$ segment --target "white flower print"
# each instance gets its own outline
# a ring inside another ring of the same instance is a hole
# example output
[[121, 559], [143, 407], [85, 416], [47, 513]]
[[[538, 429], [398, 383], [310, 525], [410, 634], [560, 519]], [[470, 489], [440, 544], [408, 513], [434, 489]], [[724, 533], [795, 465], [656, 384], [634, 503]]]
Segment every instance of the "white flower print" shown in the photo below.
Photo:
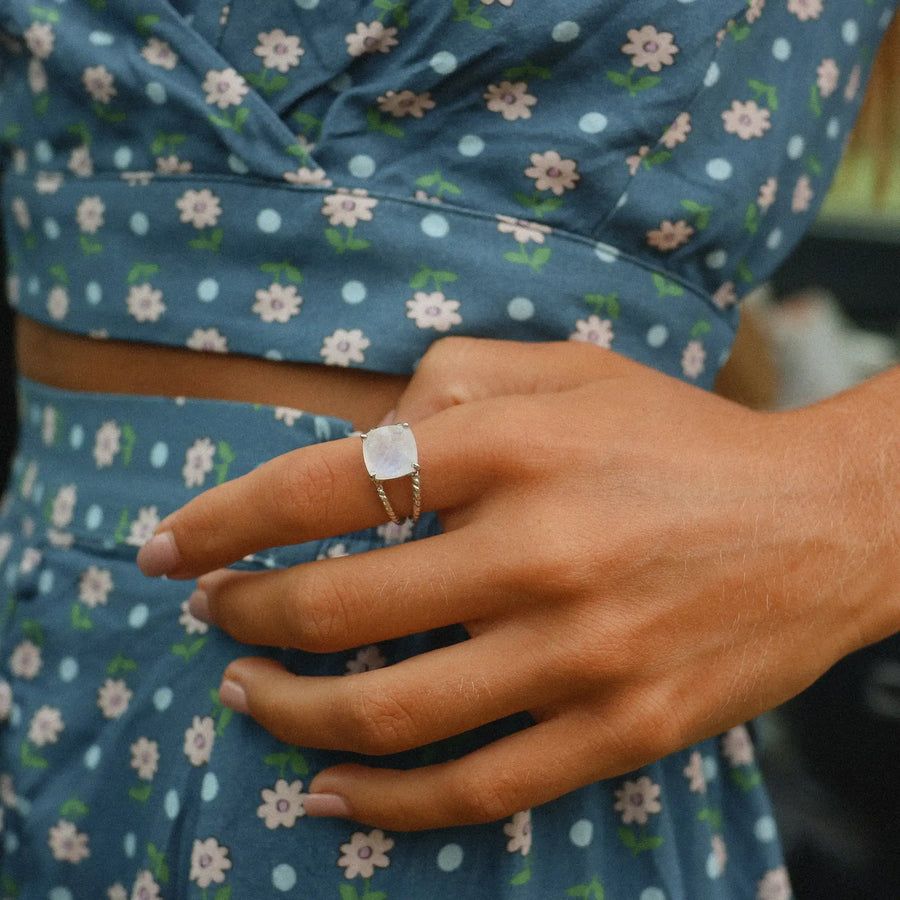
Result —
[[189, 601], [186, 600], [181, 603], [181, 614], [179, 617], [179, 622], [185, 630], [187, 634], [206, 634], [208, 631], [208, 624], [195, 617], [190, 611], [189, 606]]
[[34, 184], [37, 193], [45, 195], [51, 195], [57, 193], [64, 181], [62, 172], [42, 172], [37, 173]]
[[149, 184], [153, 178], [154, 174], [152, 171], [125, 171], [121, 173], [122, 180], [132, 187], [139, 186], [145, 186]]
[[724, 873], [727, 862], [727, 849], [724, 839], [719, 835], [714, 835], [711, 840], [712, 860], [714, 865], [707, 869], [708, 873], [717, 877]]
[[88, 177], [94, 174], [94, 166], [89, 147], [84, 144], [73, 149], [70, 155], [68, 163], [68, 167], [73, 174], [79, 177]]
[[791, 204], [792, 212], [797, 213], [805, 212], [809, 210], [810, 204], [814, 196], [809, 176], [803, 173], [798, 179], [793, 191]]
[[125, 540], [126, 544], [139, 547], [144, 545], [152, 536], [159, 522], [157, 507], [153, 506], [139, 509], [138, 518], [131, 522], [129, 534]]
[[387, 545], [403, 543], [411, 539], [413, 530], [413, 523], [408, 519], [398, 524], [391, 522], [385, 523], [377, 528], [377, 533], [381, 540]]
[[13, 699], [12, 688], [6, 680], [0, 679], [0, 722], [4, 722], [8, 720], [12, 709], [12, 701]]
[[282, 421], [289, 426], [293, 426], [298, 419], [303, 415], [303, 411], [289, 407], [279, 406], [274, 408], [274, 416], [276, 420]]
[[[40, 551], [32, 547], [27, 547], [24, 552], [19, 567], [19, 571], [23, 574], [28, 574], [36, 569], [42, 560], [42, 555]], [[33, 530], [33, 527], [28, 530]]]
[[859, 64], [855, 64], [852, 68], [843, 93], [844, 98], [848, 103], [854, 100], [859, 90], [861, 83], [861, 68]]
[[20, 492], [23, 498], [28, 499], [32, 496], [33, 491], [38, 472], [38, 467], [36, 463], [32, 462], [26, 467], [20, 486]]
[[17, 806], [18, 798], [14, 783], [11, 775], [3, 772], [0, 776], [0, 801], [4, 805], [11, 808]]
[[215, 738], [215, 723], [211, 716], [204, 717], [194, 716], [193, 724], [185, 731], [184, 752], [193, 766], [198, 767], [209, 762]]
[[837, 89], [839, 80], [840, 72], [835, 60], [832, 58], [824, 58], [821, 62], [817, 69], [817, 86], [822, 97], [827, 98]]
[[137, 322], [156, 322], [163, 315], [167, 308], [163, 300], [163, 294], [161, 290], [153, 288], [151, 284], [145, 282], [139, 285], [132, 285], [126, 298], [126, 303], [129, 313]]
[[626, 780], [621, 788], [615, 790], [616, 801], [613, 808], [622, 815], [623, 824], [627, 825], [633, 822], [642, 825], [646, 825], [650, 815], [661, 812], [662, 806], [658, 799], [661, 791], [660, 785], [655, 783], [647, 776], [641, 776], [635, 781]]
[[187, 189], [175, 203], [180, 211], [180, 222], [188, 223], [199, 229], [216, 225], [222, 213], [220, 198], [207, 188], [199, 190]]
[[93, 454], [97, 469], [111, 466], [120, 449], [121, 429], [113, 419], [103, 423], [96, 433]]
[[510, 853], [518, 852], [524, 857], [530, 852], [532, 844], [532, 833], [531, 810], [527, 810], [514, 813], [510, 822], [504, 823], [503, 830], [509, 839], [506, 850]]
[[105, 205], [100, 196], [87, 196], [81, 200], [76, 210], [76, 221], [81, 231], [90, 234], [95, 234], [104, 223]]
[[196, 328], [186, 342], [186, 346], [192, 349], [197, 350], [211, 352], [227, 352], [227, 338], [219, 332], [215, 327], [207, 329]]
[[442, 291], [430, 292], [416, 291], [413, 299], [406, 301], [407, 313], [407, 318], [412, 319], [419, 328], [432, 328], [440, 332], [446, 332], [453, 326], [461, 323], [462, 319], [458, 312], [460, 301], [446, 298]]
[[59, 489], [52, 503], [51, 516], [52, 524], [58, 528], [64, 528], [70, 524], [74, 513], [74, 509], [77, 499], [77, 489], [75, 485], [67, 485]]
[[128, 894], [125, 888], [122, 884], [117, 882], [109, 887], [107, 890], [107, 900], [128, 900]]
[[283, 285], [274, 283], [265, 289], [258, 289], [255, 293], [256, 301], [251, 309], [266, 323], [272, 322], [287, 323], [291, 318], [299, 313], [303, 298], [298, 293], [294, 285]]
[[15, 275], [8, 275], [6, 281], [6, 293], [7, 299], [11, 306], [15, 307], [19, 304], [21, 297], [21, 279]]
[[722, 738], [722, 752], [733, 767], [753, 764], [755, 757], [753, 744], [746, 726], [741, 725], [729, 730]]
[[137, 876], [131, 892], [131, 900], [160, 900], [161, 896], [160, 891], [160, 887], [149, 870], [140, 870]]
[[385, 666], [387, 662], [377, 646], [373, 645], [358, 650], [354, 659], [347, 661], [346, 666], [348, 673], [353, 674], [357, 674], [381, 668]]
[[788, 873], [784, 865], [767, 872], [764, 877], [757, 885], [756, 900], [790, 900], [792, 893]]
[[139, 778], [146, 781], [151, 781], [156, 773], [160, 756], [157, 742], [142, 736], [130, 746], [131, 756], [131, 767], [135, 769]]
[[248, 93], [249, 89], [244, 78], [236, 72], [234, 68], [229, 67], [223, 70], [209, 70], [202, 85], [206, 95], [206, 102], [211, 105], [216, 105], [219, 109], [224, 110], [230, 106], [240, 105], [244, 96]]
[[202, 889], [208, 888], [210, 884], [215, 883], [222, 884], [225, 880], [225, 872], [233, 866], [228, 856], [228, 848], [219, 844], [213, 837], [205, 840], [194, 839], [193, 845], [189, 878], [193, 881]]
[[590, 343], [607, 349], [611, 347], [614, 336], [611, 320], [601, 319], [596, 315], [592, 315], [587, 319], [580, 319], [575, 322], [576, 331], [569, 335], [569, 340]]
[[359, 876], [367, 879], [372, 877], [376, 867], [385, 868], [389, 866], [390, 861], [387, 854], [394, 845], [394, 840], [385, 836], [382, 830], [374, 829], [368, 835], [362, 832], [355, 832], [351, 837], [350, 842], [341, 845], [342, 854], [338, 861], [338, 866], [345, 869], [344, 876], [349, 879]]
[[27, 47], [31, 54], [39, 59], [47, 59], [54, 49], [55, 37], [52, 27], [48, 24], [34, 22], [22, 33]]
[[1, 565], [6, 558], [12, 545], [12, 536], [7, 532], [0, 534], [0, 563]]
[[117, 93], [114, 83], [113, 75], [102, 65], [85, 68], [81, 78], [84, 86], [92, 98], [99, 103], [108, 104]]
[[341, 225], [351, 228], [355, 227], [359, 221], [370, 221], [374, 218], [372, 211], [378, 203], [376, 198], [369, 197], [367, 190], [359, 188], [349, 191], [343, 188], [339, 188], [337, 193], [328, 195], [324, 198], [321, 211], [323, 215], [327, 216], [332, 226]]
[[182, 473], [186, 487], [196, 487], [203, 485], [206, 475], [213, 469], [213, 461], [216, 451], [216, 445], [208, 438], [204, 437], [195, 440], [191, 447], [186, 452], [185, 463], [182, 469]]
[[356, 23], [355, 32], [345, 36], [348, 54], [354, 57], [378, 52], [387, 53], [398, 44], [396, 37], [398, 29], [394, 27], [386, 27], [379, 21], [375, 21], [368, 25], [362, 22]]
[[302, 782], [297, 779], [289, 784], [285, 779], [278, 779], [273, 789], [262, 788], [261, 795], [264, 802], [258, 807], [257, 814], [260, 818], [264, 819], [266, 827], [273, 830], [279, 827], [293, 827], [297, 819], [305, 814], [303, 803]]
[[705, 794], [707, 790], [707, 783], [704, 771], [702, 756], [699, 751], [693, 751], [688, 764], [683, 771], [684, 776], [689, 780], [689, 789], [693, 792]]
[[98, 606], [107, 604], [108, 596], [113, 587], [113, 583], [110, 571], [92, 565], [82, 573], [79, 583], [79, 600], [91, 609]]
[[28, 740], [38, 747], [57, 742], [60, 734], [65, 727], [59, 709], [44, 704], [34, 714], [29, 725]]
[[193, 168], [193, 164], [189, 161], [183, 161], [176, 155], [172, 154], [168, 156], [156, 158], [156, 170], [157, 174], [183, 174], [190, 173]]
[[733, 281], [726, 281], [721, 284], [714, 293], [712, 297], [713, 302], [719, 309], [726, 309], [736, 303], [738, 299]]
[[107, 678], [99, 690], [97, 703], [104, 717], [108, 719], [119, 719], [127, 710], [133, 693], [128, 687], [124, 680]]
[[823, 8], [823, 4], [822, 0], [788, 0], [787, 7], [789, 12], [793, 13], [801, 21], [807, 21], [811, 19], [818, 19], [821, 14]]
[[317, 560], [342, 558], [350, 555], [348, 550], [346, 544], [342, 542], [338, 542], [327, 547], [327, 549], [317, 555]]
[[49, 829], [48, 842], [54, 859], [75, 864], [90, 856], [88, 845], [88, 834], [78, 831], [74, 824], [66, 820], [60, 819], [58, 823]]
[[57, 412], [54, 406], [48, 405], [42, 408], [41, 421], [42, 425], [41, 430], [41, 437], [42, 441], [45, 446], [50, 446], [55, 442], [57, 431]]
[[60, 321], [66, 317], [69, 307], [69, 296], [67, 290], [60, 285], [55, 285], [49, 292], [47, 300], [47, 310], [53, 320]]
[[684, 349], [682, 356], [681, 364], [684, 375], [690, 378], [697, 378], [704, 371], [706, 356], [706, 352], [701, 342], [696, 340], [691, 340]]
[[10, 657], [9, 663], [12, 674], [20, 678], [30, 680], [35, 678], [39, 673], [43, 665], [43, 661], [41, 647], [27, 639], [17, 645]]
[[155, 37], [151, 37], [141, 52], [142, 58], [150, 64], [168, 70], [173, 70], [177, 65], [179, 58], [168, 43]]
[[34, 58], [29, 61], [27, 72], [27, 78], [30, 89], [35, 94], [39, 94], [43, 93], [47, 90], [49, 82], [46, 69], [40, 60]]
[[32, 223], [32, 218], [26, 201], [21, 197], [14, 197], [11, 202], [11, 208], [15, 219], [20, 228], [24, 231], [30, 230]]
[[311, 185], [327, 187], [332, 185], [331, 180], [326, 177], [326, 173], [324, 169], [311, 169], [305, 166], [303, 166], [294, 171], [285, 172], [283, 176], [285, 181], [293, 184], [304, 185]]
[[257, 38], [259, 42], [253, 52], [262, 59], [262, 65], [267, 69], [274, 69], [282, 73], [288, 72], [290, 68], [297, 66], [305, 52], [301, 45], [300, 37], [286, 34], [282, 29], [278, 28], [268, 32], [260, 32]]
[[336, 329], [332, 335], [325, 337], [320, 353], [327, 365], [335, 365], [348, 366], [351, 362], [364, 363], [364, 352], [370, 345], [370, 341], [360, 329]]

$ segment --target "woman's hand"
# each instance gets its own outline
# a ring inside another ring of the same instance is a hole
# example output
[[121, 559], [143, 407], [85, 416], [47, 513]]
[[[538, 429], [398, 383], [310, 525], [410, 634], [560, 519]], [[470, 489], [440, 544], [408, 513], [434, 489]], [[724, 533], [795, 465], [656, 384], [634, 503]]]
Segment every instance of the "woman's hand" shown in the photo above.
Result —
[[[382, 754], [414, 748], [527, 709], [537, 724], [456, 760], [405, 772], [344, 764], [317, 774], [306, 807], [310, 815], [342, 815], [391, 829], [419, 829], [497, 819], [599, 779], [619, 775], [750, 718], [799, 692], [841, 656], [897, 628], [897, 566], [897, 380], [869, 391], [869, 407], [890, 407], [893, 436], [864, 425], [846, 400], [783, 415], [752, 412], [600, 349], [572, 343], [535, 345], [445, 338], [425, 356], [394, 416], [413, 424], [420, 454], [423, 508], [438, 511], [444, 534], [382, 550], [263, 573], [226, 572], [220, 568], [264, 548], [333, 536], [382, 523], [386, 515], [364, 468], [358, 437], [299, 449], [204, 494], [167, 518], [138, 558], [146, 573], [200, 579], [192, 610], [243, 642], [327, 653], [461, 622], [472, 639], [380, 669], [338, 678], [298, 677], [268, 659], [239, 659], [226, 669], [220, 697], [284, 740], [299, 745]], [[387, 483], [398, 513], [410, 512], [409, 483]], [[879, 461], [857, 464], [865, 453]]]

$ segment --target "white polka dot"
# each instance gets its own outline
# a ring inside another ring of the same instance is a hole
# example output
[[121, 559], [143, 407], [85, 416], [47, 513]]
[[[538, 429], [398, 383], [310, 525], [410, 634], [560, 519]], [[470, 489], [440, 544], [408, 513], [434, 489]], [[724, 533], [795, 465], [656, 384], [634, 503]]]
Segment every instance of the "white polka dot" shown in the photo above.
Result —
[[838, 138], [841, 132], [841, 123], [839, 117], [832, 117], [828, 122], [826, 128], [826, 134], [832, 140]]
[[115, 151], [113, 158], [114, 165], [119, 169], [127, 169], [131, 164], [133, 160], [133, 152], [130, 147], [122, 146]]
[[150, 226], [149, 217], [140, 211], [133, 213], [129, 220], [129, 226], [133, 233], [138, 236], [145, 236], [149, 231]]
[[275, 209], [267, 208], [260, 211], [256, 219], [256, 224], [259, 230], [264, 233], [269, 234], [275, 233], [281, 228], [282, 222], [282, 217]]
[[727, 160], [723, 158], [715, 158], [708, 161], [706, 168], [707, 175], [712, 179], [718, 181], [723, 181], [729, 179], [733, 172], [732, 164]]
[[712, 756], [703, 757], [702, 763], [703, 775], [707, 782], [711, 782], [718, 778], [719, 770], [718, 760]]
[[777, 826], [773, 817], [767, 815], [758, 819], [754, 825], [754, 833], [757, 839], [762, 842], [767, 843], [773, 842], [777, 836]]
[[882, 30], [886, 30], [892, 21], [894, 16], [894, 10], [891, 8], [885, 8], [878, 21], [878, 27]]
[[718, 857], [717, 857], [715, 853], [710, 853], [707, 858], [706, 863], [706, 873], [709, 878], [714, 880], [720, 877], [722, 873], [722, 867]]
[[555, 25], [551, 32], [553, 40], [563, 43], [572, 41], [578, 38], [580, 31], [580, 26], [575, 21], [562, 21]]
[[104, 47], [110, 46], [114, 43], [114, 39], [113, 35], [107, 32], [99, 31], [94, 31], [89, 34], [88, 40], [92, 45]]
[[440, 870], [448, 873], [457, 870], [461, 865], [463, 861], [464, 853], [460, 845], [453, 843], [448, 844], [441, 848], [437, 855], [437, 865]]
[[653, 325], [649, 328], [646, 337], [647, 344], [651, 347], [655, 349], [661, 348], [667, 342], [669, 335], [668, 328], [662, 323]]
[[165, 442], [159, 441], [152, 446], [149, 457], [151, 466], [158, 469], [163, 467], [168, 460], [169, 454], [169, 450], [168, 446]]
[[103, 512], [100, 506], [96, 504], [92, 504], [87, 510], [85, 516], [85, 526], [90, 530], [95, 530], [100, 527], [103, 521]]
[[51, 144], [46, 140], [40, 140], [34, 144], [34, 154], [37, 161], [41, 163], [49, 163], [53, 158], [54, 152]]
[[787, 61], [790, 57], [792, 52], [792, 48], [789, 40], [783, 37], [780, 37], [775, 39], [772, 45], [772, 54], [775, 59], [782, 62]]
[[70, 890], [65, 887], [59, 886], [51, 889], [47, 896], [49, 900], [73, 900], [73, 896]]
[[441, 51], [433, 55], [429, 63], [431, 67], [437, 74], [446, 75], [450, 74], [456, 70], [458, 63], [457, 58], [451, 53], [447, 51]]
[[131, 610], [128, 615], [128, 623], [131, 628], [135, 629], [139, 629], [145, 626], [149, 618], [149, 607], [145, 604], [136, 604]]
[[449, 222], [443, 215], [436, 213], [432, 213], [425, 216], [421, 221], [420, 226], [425, 235], [434, 238], [444, 238], [449, 232]]
[[243, 175], [249, 173], [249, 167], [245, 161], [235, 154], [230, 154], [227, 160], [228, 167], [234, 174]]
[[629, 198], [627, 192], [623, 192], [621, 196], [618, 199], [616, 203], [616, 208], [620, 208], [627, 204]]
[[794, 135], [789, 139], [786, 150], [788, 157], [793, 160], [799, 159], [802, 155], [805, 148], [805, 143], [804, 138], [800, 135]]
[[730, 357], [731, 353], [731, 348], [725, 348], [719, 355], [718, 360], [718, 364], [720, 368], [724, 366], [728, 361]]
[[159, 712], [163, 712], [169, 708], [173, 700], [173, 690], [166, 685], [157, 689], [153, 695], [152, 701], [154, 706]]
[[77, 450], [82, 446], [85, 436], [84, 428], [80, 424], [76, 424], [71, 428], [69, 436], [69, 441], [71, 448]]
[[164, 105], [167, 101], [167, 92], [164, 86], [160, 82], [152, 81], [145, 86], [145, 93], [148, 99], [153, 103], [157, 105]]
[[610, 245], [599, 243], [595, 246], [595, 256], [603, 262], [610, 264], [615, 262], [619, 255], [618, 249]]
[[204, 776], [201, 785], [201, 790], [200, 794], [201, 798], [204, 802], [210, 802], [216, 798], [219, 792], [219, 782], [217, 776], [212, 772], [207, 772]]
[[19, 838], [12, 832], [7, 832], [4, 836], [4, 849], [6, 852], [11, 854], [16, 852], [19, 847]]
[[532, 318], [534, 314], [534, 305], [532, 301], [525, 297], [514, 297], [508, 304], [507, 309], [509, 317], [515, 321], [526, 321]]
[[[639, 900], [666, 900], [666, 895], [662, 889], [655, 887], [648, 887], [640, 895]], [[681, 2], [685, 2], [685, 0], [681, 0]]]
[[55, 577], [52, 570], [44, 570], [41, 574], [38, 580], [38, 592], [43, 595], [49, 594], [53, 588]]
[[315, 8], [319, 5], [319, 0], [295, 0], [296, 5], [300, 8], [306, 10], [311, 10]]
[[272, 872], [272, 884], [279, 891], [286, 892], [292, 889], [296, 885], [297, 879], [297, 875], [295, 869], [287, 863], [283, 863], [276, 866]]
[[167, 817], [171, 820], [175, 820], [179, 814], [181, 806], [179, 795], [175, 789], [170, 789], [166, 794], [164, 800], [164, 810]]
[[462, 136], [459, 141], [457, 147], [459, 153], [464, 156], [469, 157], [474, 157], [480, 155], [483, 151], [485, 147], [485, 142], [480, 136], [472, 134]]
[[79, 673], [79, 665], [76, 659], [72, 657], [65, 657], [60, 662], [58, 669], [60, 679], [64, 682], [71, 682], [75, 680]]
[[722, 248], [709, 252], [705, 258], [705, 263], [708, 268], [715, 270], [723, 268], [727, 261], [727, 254]]
[[129, 832], [124, 835], [123, 842], [123, 850], [127, 858], [134, 858], [137, 848], [137, 840], [136, 836], [133, 832]]
[[97, 305], [102, 301], [103, 293], [102, 287], [97, 281], [90, 281], [85, 288], [85, 296], [88, 303], [92, 305]]
[[365, 285], [361, 282], [357, 280], [350, 280], [343, 285], [341, 291], [341, 295], [344, 301], [354, 305], [362, 302], [366, 297], [367, 293]]
[[348, 169], [351, 175], [358, 178], [367, 178], [372, 176], [376, 169], [376, 164], [374, 159], [370, 156], [363, 154], [359, 154], [350, 159], [348, 165]]
[[580, 130], [589, 134], [596, 134], [605, 130], [608, 124], [608, 120], [606, 116], [599, 112], [591, 112], [583, 115], [579, 120], [578, 125]]
[[32, 498], [35, 504], [40, 505], [43, 501], [45, 487], [43, 483], [39, 482], [35, 484], [32, 493]]
[[210, 277], [200, 281], [197, 286], [197, 298], [204, 302], [212, 302], [218, 297], [220, 288], [218, 281]]
[[569, 833], [569, 838], [573, 845], [580, 848], [586, 848], [591, 842], [593, 838], [594, 827], [592, 821], [585, 819], [580, 819], [571, 826]]
[[704, 78], [703, 82], [706, 87], [712, 87], [719, 81], [720, 75], [720, 68], [716, 62], [712, 62], [708, 68]]
[[270, 349], [264, 352], [264, 358], [274, 361], [283, 361], [284, 357], [282, 353], [276, 349]]
[[842, 25], [841, 32], [842, 38], [847, 45], [854, 45], [857, 43], [859, 36], [859, 27], [857, 21], [853, 19], [847, 19]]
[[55, 240], [58, 239], [61, 233], [61, 229], [57, 221], [53, 218], [48, 218], [43, 221], [43, 231], [46, 237], [51, 240]]
[[353, 84], [352, 77], [346, 73], [342, 73], [334, 78], [328, 83], [328, 87], [333, 91], [337, 93], [343, 92], [351, 88]]
[[783, 237], [782, 229], [775, 228], [768, 235], [765, 242], [768, 249], [775, 250], [781, 245]]
[[26, 288], [29, 294], [35, 295], [39, 293], [41, 289], [41, 282], [37, 277], [31, 276], [27, 282]]

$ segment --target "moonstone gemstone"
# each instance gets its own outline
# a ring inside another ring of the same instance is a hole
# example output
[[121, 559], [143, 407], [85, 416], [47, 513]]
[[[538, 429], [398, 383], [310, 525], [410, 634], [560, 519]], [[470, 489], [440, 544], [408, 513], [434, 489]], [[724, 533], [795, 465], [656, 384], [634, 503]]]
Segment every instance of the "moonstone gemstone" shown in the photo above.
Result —
[[379, 427], [369, 431], [363, 438], [363, 453], [365, 465], [370, 476], [379, 480], [388, 480], [412, 474], [417, 466], [418, 460], [416, 443], [409, 425], [404, 423]]

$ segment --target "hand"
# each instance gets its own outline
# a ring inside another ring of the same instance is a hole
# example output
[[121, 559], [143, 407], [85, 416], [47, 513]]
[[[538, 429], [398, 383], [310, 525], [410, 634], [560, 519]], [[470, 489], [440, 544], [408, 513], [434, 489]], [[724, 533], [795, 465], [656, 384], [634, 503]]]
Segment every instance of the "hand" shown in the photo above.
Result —
[[[750, 718], [800, 691], [845, 653], [883, 635], [885, 623], [871, 612], [873, 595], [897, 590], [873, 561], [889, 547], [872, 526], [876, 491], [862, 504], [847, 453], [834, 451], [846, 404], [776, 415], [752, 412], [598, 348], [574, 343], [531, 345], [447, 338], [429, 350], [398, 407], [395, 420], [413, 422], [421, 462], [423, 508], [438, 511], [444, 534], [386, 549], [264, 573], [227, 572], [220, 568], [264, 548], [333, 536], [382, 523], [386, 517], [363, 466], [358, 437], [304, 448], [271, 460], [253, 472], [205, 493], [166, 519], [138, 558], [146, 573], [199, 579], [192, 609], [242, 642], [332, 652], [462, 622], [472, 639], [374, 671], [337, 678], [296, 677], [268, 659], [237, 659], [225, 672], [220, 696], [285, 742], [380, 755], [419, 746], [528, 709], [537, 724], [456, 760], [405, 772], [345, 764], [320, 772], [311, 783], [307, 813], [341, 815], [390, 829], [420, 829], [497, 819], [599, 779], [619, 775]], [[406, 481], [390, 496], [399, 514], [410, 511]]]

